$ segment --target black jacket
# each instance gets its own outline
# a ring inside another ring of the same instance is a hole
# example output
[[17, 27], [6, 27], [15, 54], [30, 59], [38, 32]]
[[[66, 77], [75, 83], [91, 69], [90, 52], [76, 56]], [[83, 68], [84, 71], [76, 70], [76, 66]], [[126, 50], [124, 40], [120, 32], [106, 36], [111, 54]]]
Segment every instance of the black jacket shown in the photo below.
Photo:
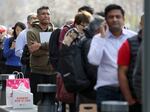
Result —
[[131, 56], [129, 65], [128, 69], [129, 68], [127, 73], [127, 77], [129, 82], [129, 86], [132, 94], [135, 98], [135, 95], [133, 89], [133, 71], [135, 66], [137, 54], [139, 48], [141, 44], [142, 39], [141, 32], [140, 30], [139, 34], [131, 38], [129, 38], [127, 39], [129, 44], [130, 52], [130, 58]]

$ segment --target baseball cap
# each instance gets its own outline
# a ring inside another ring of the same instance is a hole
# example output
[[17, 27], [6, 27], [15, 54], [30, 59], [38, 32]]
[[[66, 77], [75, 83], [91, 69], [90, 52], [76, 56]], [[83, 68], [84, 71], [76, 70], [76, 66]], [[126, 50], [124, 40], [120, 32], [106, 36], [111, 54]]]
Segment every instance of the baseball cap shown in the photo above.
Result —
[[6, 27], [2, 25], [0, 25], [0, 33], [2, 33], [6, 31]]

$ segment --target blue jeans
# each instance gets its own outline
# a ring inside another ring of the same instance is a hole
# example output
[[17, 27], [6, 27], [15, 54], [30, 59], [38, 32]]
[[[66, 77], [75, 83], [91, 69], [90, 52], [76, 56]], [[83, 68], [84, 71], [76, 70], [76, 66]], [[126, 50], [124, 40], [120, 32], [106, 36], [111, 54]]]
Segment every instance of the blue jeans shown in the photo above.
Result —
[[101, 102], [104, 101], [124, 101], [124, 99], [121, 92], [119, 87], [107, 86], [102, 86], [104, 87], [99, 87], [96, 92], [96, 100], [98, 112], [100, 112], [101, 108]]

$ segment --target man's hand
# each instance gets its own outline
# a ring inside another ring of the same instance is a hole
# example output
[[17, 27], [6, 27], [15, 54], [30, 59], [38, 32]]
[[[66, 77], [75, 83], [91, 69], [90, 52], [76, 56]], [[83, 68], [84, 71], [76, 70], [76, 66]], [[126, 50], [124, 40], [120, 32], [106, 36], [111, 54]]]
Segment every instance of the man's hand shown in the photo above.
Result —
[[39, 50], [39, 49], [41, 46], [41, 44], [35, 41], [31, 41], [32, 44], [29, 46], [29, 50], [31, 54], [32, 53], [38, 50]]
[[106, 31], [108, 30], [108, 26], [105, 20], [103, 23], [102, 21], [102, 24], [100, 26], [100, 32], [102, 38], [103, 36], [103, 39], [106, 35]]
[[137, 101], [133, 98], [129, 98], [131, 99], [128, 99], [128, 104], [131, 105], [135, 104], [136, 102]]

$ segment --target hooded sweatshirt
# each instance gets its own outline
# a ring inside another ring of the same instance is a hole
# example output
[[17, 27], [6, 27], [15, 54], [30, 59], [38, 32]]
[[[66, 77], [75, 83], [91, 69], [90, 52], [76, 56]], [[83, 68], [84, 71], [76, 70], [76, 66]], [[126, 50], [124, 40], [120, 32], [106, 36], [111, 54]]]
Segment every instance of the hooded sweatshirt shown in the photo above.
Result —
[[35, 24], [34, 23], [33, 28], [30, 29], [27, 33], [27, 42], [29, 47], [32, 44], [31, 41], [35, 41], [42, 44], [41, 45], [41, 46], [38, 50], [32, 53], [31, 52], [30, 59], [31, 72], [45, 75], [50, 75], [52, 72], [51, 68], [48, 62], [49, 56], [48, 46], [48, 42], [42, 43], [41, 43], [40, 38], [40, 32], [50, 32], [53, 31], [53, 26], [51, 23], [50, 26], [44, 31], [43, 31], [41, 27], [40, 28], [39, 24]]

